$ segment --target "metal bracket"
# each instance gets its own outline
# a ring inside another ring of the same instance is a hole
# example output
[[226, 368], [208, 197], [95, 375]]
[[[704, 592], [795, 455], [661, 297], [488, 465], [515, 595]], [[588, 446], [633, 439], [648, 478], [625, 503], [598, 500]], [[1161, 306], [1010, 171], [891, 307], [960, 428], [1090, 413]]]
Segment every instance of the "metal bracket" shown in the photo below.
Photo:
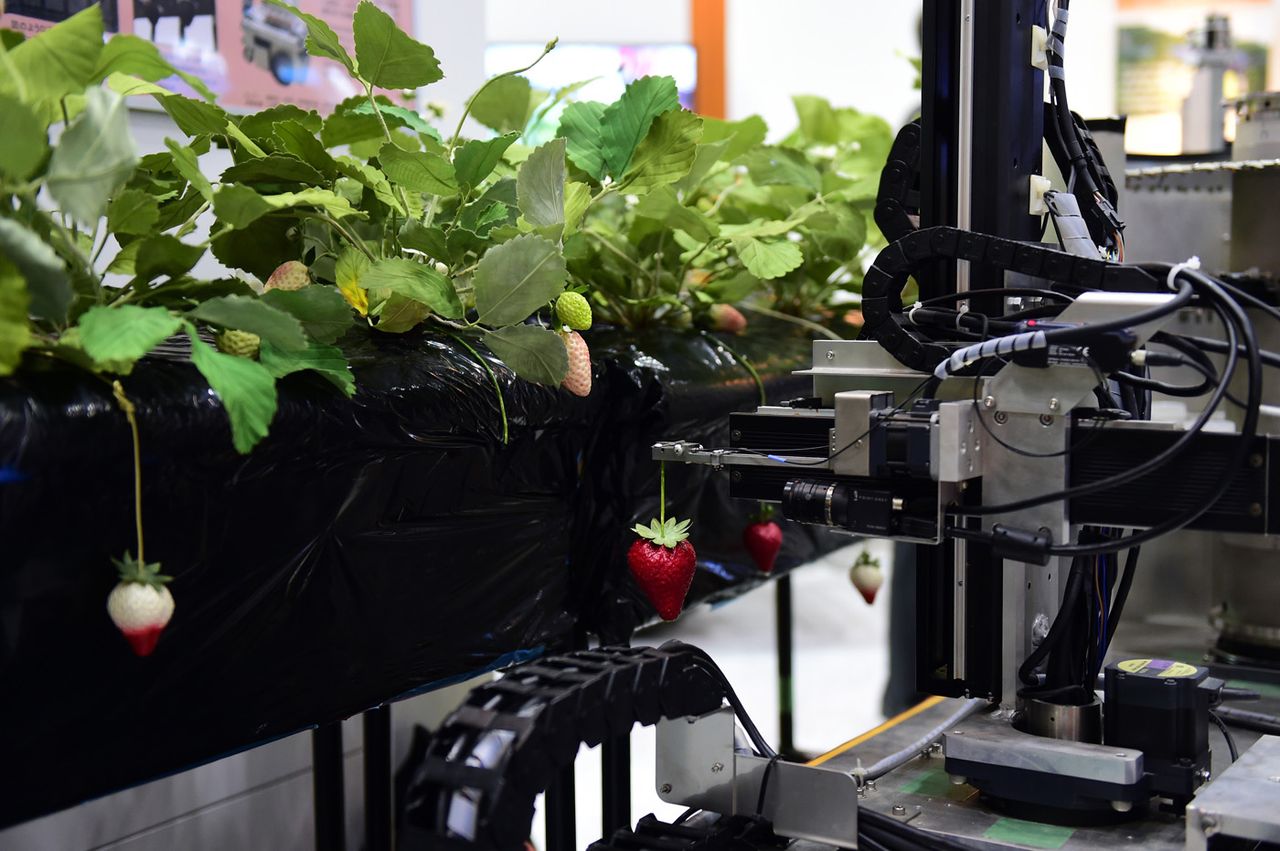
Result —
[[[762, 815], [772, 823], [774, 832], [782, 836], [850, 848], [857, 846], [858, 787], [854, 776], [840, 771], [780, 761], [769, 767], [770, 760], [735, 747], [736, 722], [732, 710], [726, 707], [699, 717], [661, 721], [657, 728], [657, 792], [663, 801], [727, 815]], [[762, 802], [760, 792], [767, 770], [769, 774]]]
[[1211, 836], [1225, 836], [1267, 843], [1280, 842], [1280, 736], [1262, 736], [1233, 764], [1202, 788], [1186, 809], [1186, 851], [1206, 851]]

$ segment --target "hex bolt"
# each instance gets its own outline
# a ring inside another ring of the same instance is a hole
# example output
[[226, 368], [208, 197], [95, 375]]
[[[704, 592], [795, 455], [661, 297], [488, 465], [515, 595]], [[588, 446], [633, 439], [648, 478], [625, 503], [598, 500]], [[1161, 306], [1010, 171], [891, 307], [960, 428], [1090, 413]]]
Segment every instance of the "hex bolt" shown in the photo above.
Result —
[[1120, 813], [1126, 813], [1130, 811], [1133, 806], [1132, 802], [1118, 800], [1114, 800], [1109, 803], [1114, 811]]
[[712, 773], [721, 773], [724, 769], [724, 765], [719, 762], [715, 762], [711, 767]]
[[900, 804], [896, 804], [892, 806], [892, 815], [897, 816], [902, 816], [906, 815], [906, 807]]
[[1118, 758], [1126, 758], [1127, 756], [1128, 755], [1124, 752], [1118, 752], [1113, 755]]
[[670, 794], [672, 790], [672, 785], [668, 783], [665, 783], [660, 786], [659, 790], [661, 794]]
[[1008, 421], [1008, 414], [1003, 411], [997, 411], [994, 416], [995, 423], [1003, 425]]
[[736, 470], [731, 473], [731, 477], [733, 481], [742, 481], [742, 473]]
[[1048, 405], [1050, 411], [1056, 412], [1061, 409], [1061, 403], [1059, 399], [1055, 397], [1050, 399]]

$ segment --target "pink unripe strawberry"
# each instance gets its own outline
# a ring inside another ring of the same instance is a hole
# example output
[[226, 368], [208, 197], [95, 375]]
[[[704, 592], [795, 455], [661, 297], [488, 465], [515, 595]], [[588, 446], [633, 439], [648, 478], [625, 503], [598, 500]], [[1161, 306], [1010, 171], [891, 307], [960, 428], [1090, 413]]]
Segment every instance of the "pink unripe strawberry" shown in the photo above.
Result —
[[287, 261], [278, 266], [267, 279], [264, 289], [269, 290], [276, 289], [290, 291], [299, 290], [311, 283], [308, 267], [299, 261]]
[[561, 334], [566, 347], [568, 358], [568, 370], [561, 386], [575, 395], [585, 397], [590, 394], [592, 386], [592, 371], [589, 348], [579, 332], [573, 331]]
[[142, 657], [149, 656], [154, 650], [161, 634], [173, 615], [175, 605], [173, 597], [165, 585], [171, 578], [159, 574], [160, 564], [147, 564], [126, 553], [124, 558], [115, 562], [121, 579], [110, 593], [107, 602], [107, 610], [111, 619], [129, 643], [136, 655]]
[[714, 330], [725, 333], [738, 334], [742, 333], [747, 327], [747, 320], [739, 310], [731, 305], [725, 304], [715, 304], [710, 308], [709, 313]]
[[850, 571], [850, 580], [868, 604], [873, 604], [877, 594], [883, 583], [883, 572], [877, 560], [870, 556], [869, 552], [863, 551]]

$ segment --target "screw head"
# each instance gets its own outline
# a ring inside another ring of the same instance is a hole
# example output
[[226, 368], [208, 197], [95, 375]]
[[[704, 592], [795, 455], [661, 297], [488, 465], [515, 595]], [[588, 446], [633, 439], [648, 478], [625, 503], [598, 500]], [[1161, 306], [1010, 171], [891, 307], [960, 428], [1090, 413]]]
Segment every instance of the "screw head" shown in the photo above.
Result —
[[828, 350], [826, 353], [826, 358], [828, 361], [832, 361], [836, 358], [836, 353], [832, 350]]
[[1260, 503], [1253, 503], [1249, 505], [1249, 515], [1256, 518], [1261, 516], [1263, 512], [1263, 508]]
[[997, 411], [994, 416], [994, 419], [997, 424], [1005, 424], [1008, 419], [1008, 414], [1003, 411]]
[[668, 783], [665, 783], [660, 786], [659, 790], [661, 794], [669, 794], [672, 790], [672, 785]]
[[988, 395], [983, 400], [983, 406], [989, 409], [994, 407], [996, 403], [994, 396]]
[[1263, 466], [1264, 460], [1263, 456], [1259, 453], [1254, 453], [1249, 458], [1249, 465], [1254, 468], [1259, 468]]
[[711, 767], [711, 771], [714, 773], [721, 773], [724, 769], [724, 765], [719, 762], [715, 762]]
[[1061, 401], [1057, 398], [1051, 398], [1049, 401], [1049, 410], [1055, 412], [1059, 411], [1061, 408]]
[[731, 439], [735, 441], [740, 440], [742, 436], [741, 431], [736, 429], [731, 432]]
[[898, 804], [892, 805], [892, 814], [896, 816], [902, 816], [906, 814], [906, 810], [905, 806]]

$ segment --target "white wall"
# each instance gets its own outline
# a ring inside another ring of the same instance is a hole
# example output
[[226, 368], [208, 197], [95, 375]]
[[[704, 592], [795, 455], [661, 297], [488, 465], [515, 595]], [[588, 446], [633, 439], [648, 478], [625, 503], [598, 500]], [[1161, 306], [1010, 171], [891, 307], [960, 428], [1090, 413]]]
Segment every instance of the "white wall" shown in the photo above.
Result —
[[690, 39], [690, 0], [646, 0], [642, 2], [627, 2], [592, 0], [484, 0], [486, 33], [489, 42], [544, 42], [556, 36], [567, 42], [652, 43], [687, 43]]

